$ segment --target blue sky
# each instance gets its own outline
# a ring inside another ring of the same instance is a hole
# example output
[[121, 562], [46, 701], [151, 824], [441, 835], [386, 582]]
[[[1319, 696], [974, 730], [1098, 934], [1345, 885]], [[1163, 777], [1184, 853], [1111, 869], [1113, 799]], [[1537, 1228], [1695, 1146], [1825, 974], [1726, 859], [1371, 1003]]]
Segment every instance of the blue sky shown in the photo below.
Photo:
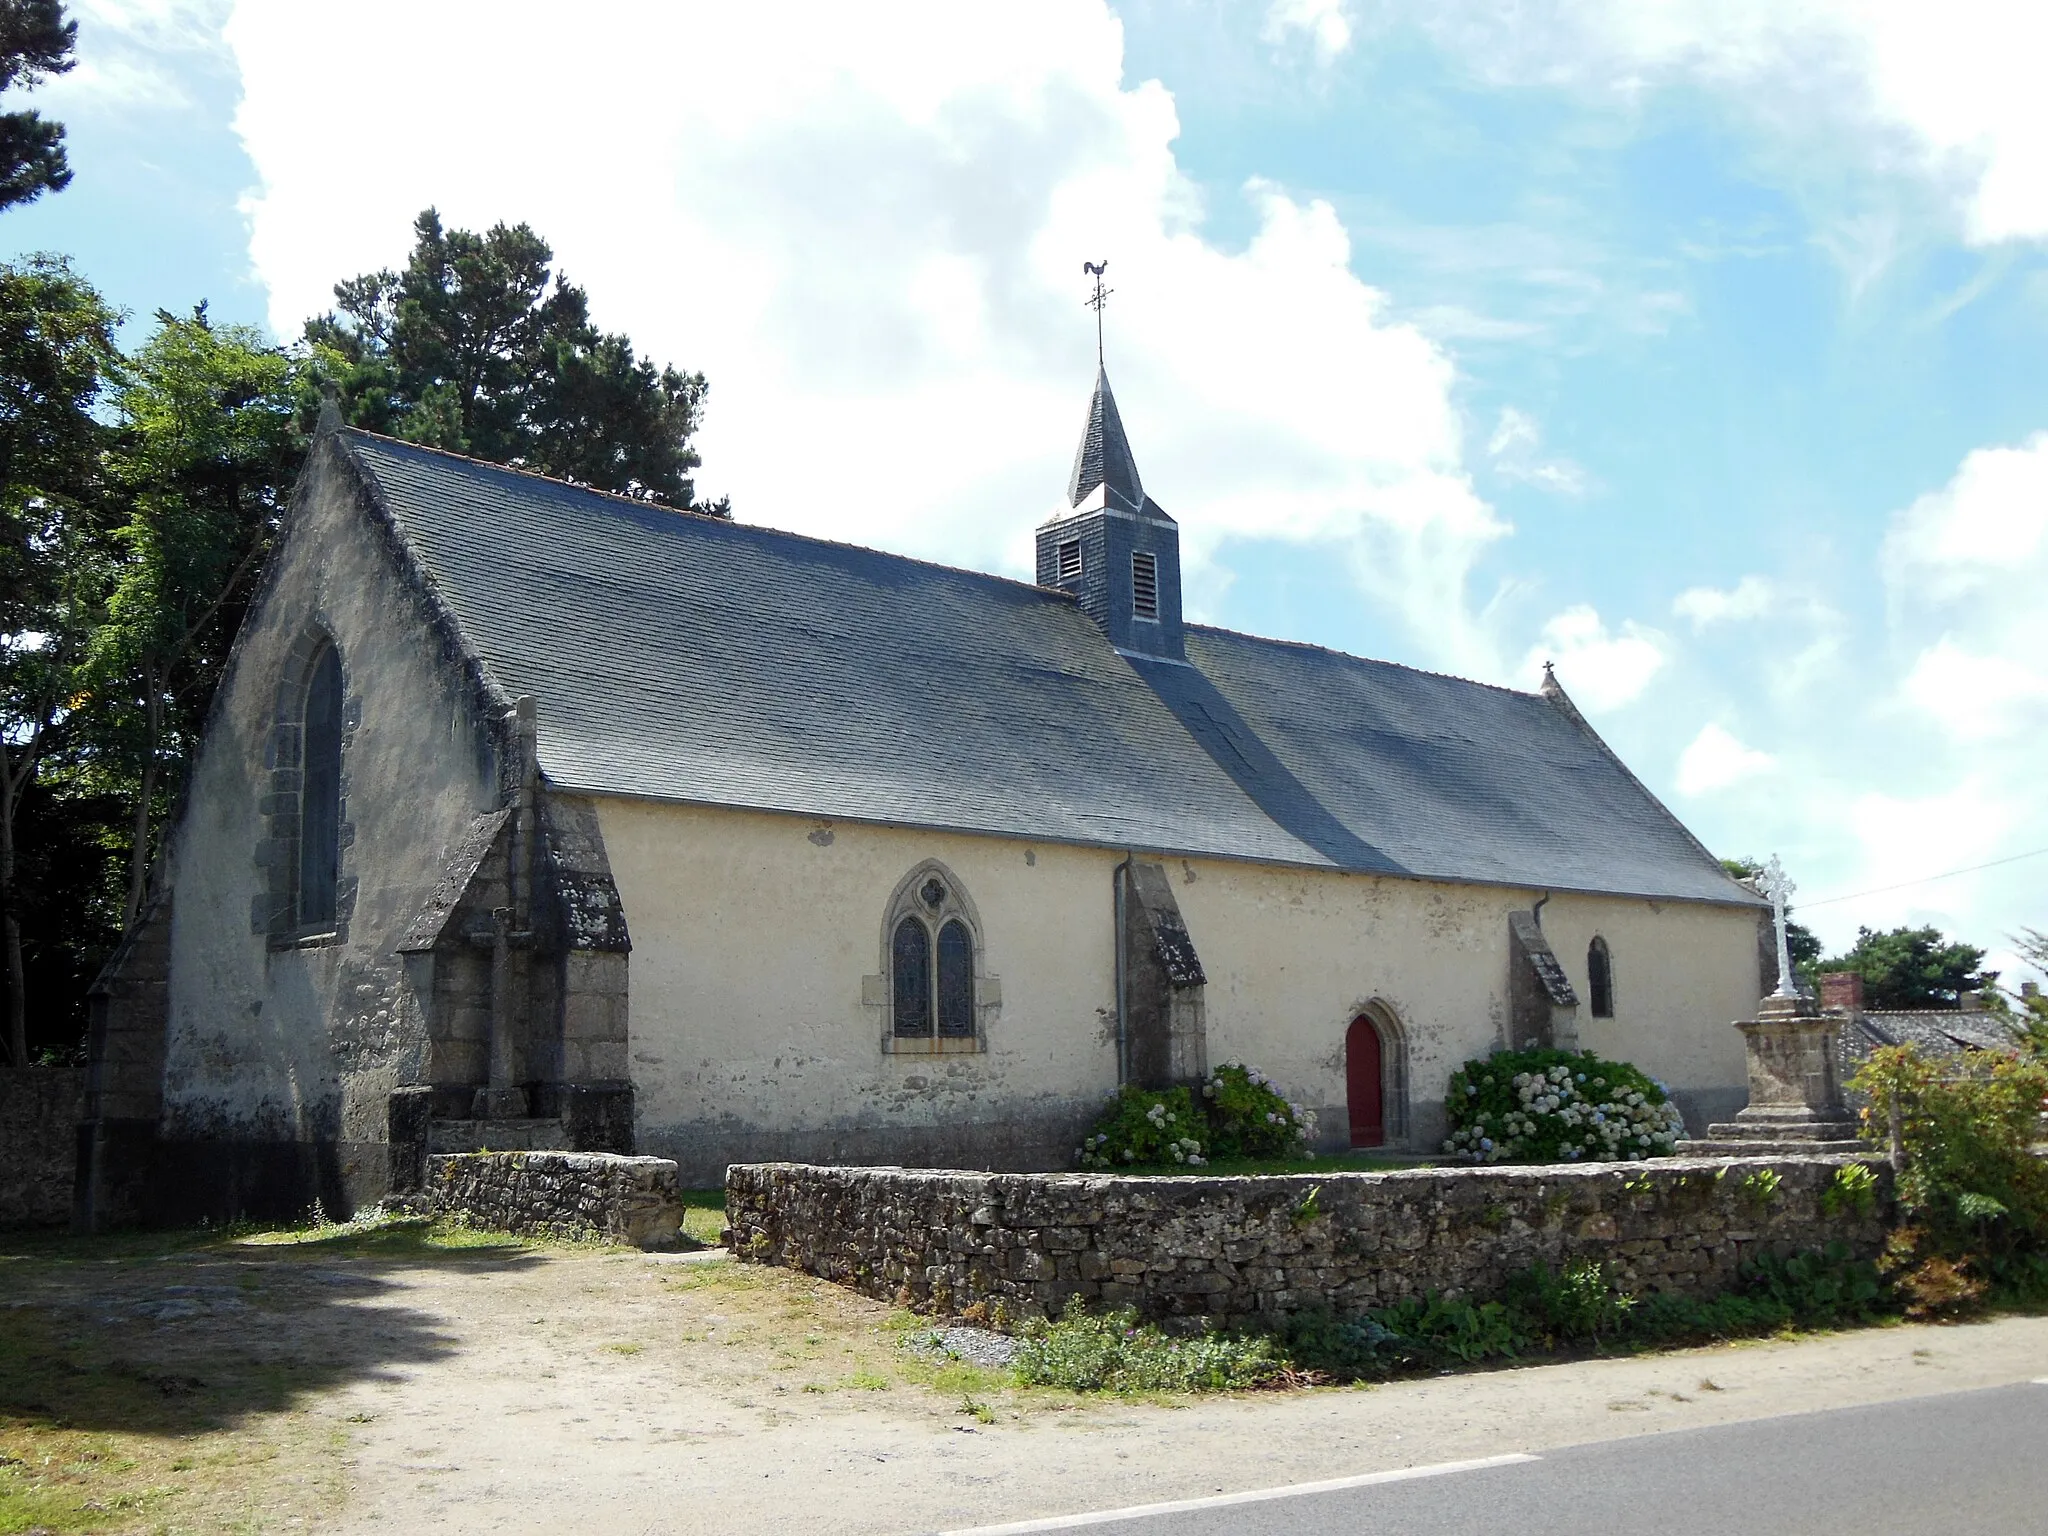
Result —
[[0, 223], [5, 250], [61, 249], [139, 318], [196, 302], [288, 337], [336, 279], [400, 259], [411, 213], [433, 201], [455, 222], [532, 221], [612, 326], [713, 379], [703, 484], [755, 520], [1015, 574], [1060, 487], [1093, 366], [1080, 260], [1111, 259], [1110, 366], [1149, 491], [1184, 523], [1193, 603], [1207, 620], [1528, 687], [1545, 657], [1613, 745], [1713, 848], [1785, 856], [1824, 935], [1930, 920], [2001, 952], [2020, 926], [2048, 927], [2048, 856], [1930, 882], [1924, 877], [2048, 848], [2040, 773], [2048, 734], [2048, 406], [2048, 118], [2023, 64], [2044, 41], [2027, 7], [1963, 0], [1934, 28], [1918, 7], [1825, 0], [1806, 5], [1332, 0], [1052, 0], [1005, 9], [589, 5], [573, 38], [547, 6], [488, 7], [88, 0], [79, 72], [40, 94], [70, 124], [75, 186]]

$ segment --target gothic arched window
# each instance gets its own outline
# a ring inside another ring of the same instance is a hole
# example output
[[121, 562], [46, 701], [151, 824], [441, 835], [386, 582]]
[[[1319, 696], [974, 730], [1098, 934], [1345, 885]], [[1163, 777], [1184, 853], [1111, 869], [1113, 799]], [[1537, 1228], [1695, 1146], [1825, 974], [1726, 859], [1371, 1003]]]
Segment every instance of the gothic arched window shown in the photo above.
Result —
[[922, 866], [899, 889], [889, 915], [887, 972], [890, 1031], [897, 1039], [933, 1039], [971, 1041], [977, 1037], [977, 936], [973, 910], [950, 873], [937, 865]]
[[931, 991], [931, 948], [929, 931], [918, 917], [907, 914], [897, 923], [891, 945], [891, 979], [894, 1032], [900, 1036], [925, 1036], [931, 1033], [932, 1002]]
[[303, 716], [302, 781], [298, 835], [297, 923], [303, 929], [329, 924], [335, 921], [340, 852], [342, 738], [343, 734], [343, 677], [338, 651], [331, 643], [320, 652], [307, 681]]
[[1591, 1014], [1599, 1018], [1612, 1018], [1614, 1013], [1612, 965], [1609, 947], [1603, 938], [1596, 936], [1590, 943], [1587, 961]]

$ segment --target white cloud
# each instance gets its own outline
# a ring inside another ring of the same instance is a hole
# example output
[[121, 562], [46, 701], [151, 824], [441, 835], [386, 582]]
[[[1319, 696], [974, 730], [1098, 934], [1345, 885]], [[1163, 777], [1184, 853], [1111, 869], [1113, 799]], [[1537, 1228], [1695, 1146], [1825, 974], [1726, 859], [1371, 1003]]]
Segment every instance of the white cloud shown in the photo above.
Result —
[[[1786, 666], [1767, 621], [1801, 593], [1781, 580], [1748, 576], [1730, 589], [1701, 588], [1680, 597], [1679, 610], [1722, 647], [1744, 645], [1760, 685], [1742, 692], [1739, 708], [1769, 720], [1763, 740], [1777, 771], [1732, 781], [1697, 808], [1703, 833], [1739, 851], [1780, 847], [1802, 884], [1803, 914], [1832, 946], [1850, 943], [1857, 925], [1931, 924], [2002, 954], [2019, 925], [2045, 926], [2039, 860], [1932, 878], [2048, 846], [2048, 801], [2040, 794], [2042, 745], [2048, 738], [2048, 494], [2048, 433], [2014, 446], [1987, 447], [1965, 455], [1948, 481], [1891, 517], [1877, 559], [1887, 600], [1879, 634], [1850, 637], [1847, 623], [1814, 598], [1815, 634], [1837, 647], [1823, 690], [1799, 696], [1775, 686]], [[1679, 788], [1707, 783], [1716, 759], [1740, 762], [1701, 733], [1678, 763]], [[1732, 673], [1743, 661], [1724, 654], [1721, 668]]]
[[221, 28], [229, 10], [229, 0], [74, 0], [69, 9], [79, 25], [76, 65], [64, 75], [51, 77], [38, 91], [35, 105], [56, 115], [95, 108], [141, 111], [185, 110], [196, 104], [184, 77], [194, 55], [222, 56]]
[[1353, 41], [1353, 29], [1344, 0], [1270, 0], [1262, 33], [1269, 43], [1283, 46], [1298, 37], [1305, 38], [1313, 47], [1319, 62], [1327, 64], [1348, 51]]
[[1587, 490], [1588, 478], [1582, 467], [1565, 457], [1543, 457], [1541, 431], [1533, 417], [1515, 407], [1504, 407], [1485, 448], [1495, 473], [1505, 479], [1526, 483], [1566, 496], [1579, 496]]
[[[1672, 83], [1700, 85], [1737, 99], [1741, 121], [1778, 141], [1780, 169], [1803, 177], [1839, 147], [1871, 173], [1912, 175], [1952, 200], [1968, 238], [1977, 243], [2048, 237], [2048, 92], [2041, 89], [2038, 62], [2048, 48], [2048, 9], [2011, 0], [1956, 0], [1937, 6], [1916, 0], [1718, 0], [1712, 4], [1646, 3], [1642, 0], [1536, 0], [1507, 9], [1478, 0], [1435, 0], [1418, 18], [1492, 79], [1604, 90], [1622, 103]], [[1851, 265], [1878, 260], [1900, 231], [1866, 212], [1862, 228], [1847, 220], [1833, 231]]]
[[580, 70], [554, 46], [559, 10], [533, 1], [499, 6], [487, 28], [465, 13], [392, 1], [277, 5], [245, 0], [227, 28], [245, 83], [237, 126], [262, 182], [247, 204], [253, 261], [281, 333], [329, 302], [334, 280], [401, 259], [414, 213], [431, 202], [465, 228], [524, 218], [555, 244], [564, 273], [590, 290], [597, 320], [712, 379], [701, 483], [748, 519], [988, 567], [1028, 571], [1028, 534], [1061, 491], [1094, 364], [1080, 263], [1110, 258], [1109, 365], [1147, 487], [1180, 520], [1197, 563], [1234, 538], [1340, 541], [1378, 606], [1405, 618], [1432, 663], [1487, 674], [1500, 662], [1464, 592], [1474, 561], [1508, 530], [1474, 491], [1464, 469], [1451, 359], [1349, 271], [1349, 235], [1330, 206], [1255, 180], [1244, 187], [1256, 232], [1231, 251], [1203, 237], [1201, 200], [1173, 157], [1178, 118], [1163, 86], [1123, 79], [1122, 30], [1101, 0], [1046, 0], [1004, 7], [908, 6], [885, 27], [857, 6], [699, 7], [619, 3], [592, 8], [580, 30], [605, 67]]
[[1896, 518], [1884, 544], [1883, 561], [1895, 626], [1918, 649], [1900, 687], [1904, 701], [1950, 736], [1969, 741], [2010, 740], [2030, 759], [2048, 736], [2048, 552], [2048, 432], [2016, 448], [1986, 448], [1970, 453], [1947, 486], [1920, 498]]
[[1721, 623], [1749, 621], [1763, 617], [1780, 608], [1779, 590], [1775, 583], [1761, 576], [1745, 575], [1733, 589], [1724, 590], [1707, 587], [1696, 587], [1684, 591], [1673, 602], [1675, 615], [1689, 620], [1696, 632]]
[[1705, 795], [1766, 773], [1776, 767], [1777, 760], [1770, 754], [1748, 747], [1721, 725], [1711, 722], [1703, 727], [1679, 757], [1676, 782], [1680, 793], [1688, 797]]
[[1618, 634], [1609, 631], [1595, 608], [1582, 604], [1566, 609], [1545, 623], [1538, 644], [1529, 651], [1523, 670], [1532, 676], [1545, 661], [1554, 662], [1559, 681], [1574, 700], [1595, 713], [1619, 708], [1637, 699], [1667, 661], [1668, 643], [1660, 633], [1631, 621], [1624, 622]]

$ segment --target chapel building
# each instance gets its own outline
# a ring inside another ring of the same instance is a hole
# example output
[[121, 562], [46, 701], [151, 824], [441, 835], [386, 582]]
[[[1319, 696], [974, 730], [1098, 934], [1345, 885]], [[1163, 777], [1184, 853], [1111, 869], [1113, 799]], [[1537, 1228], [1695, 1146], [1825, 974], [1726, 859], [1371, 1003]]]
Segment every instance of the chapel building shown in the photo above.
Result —
[[673, 1156], [687, 1184], [717, 1184], [728, 1162], [777, 1159], [1059, 1169], [1119, 1083], [1187, 1083], [1227, 1060], [1255, 1064], [1318, 1117], [1324, 1146], [1433, 1150], [1444, 1133], [1443, 1085], [1460, 1062], [1506, 1045], [1573, 1044], [1632, 1061], [1669, 1083], [1695, 1132], [1742, 1106], [1746, 1063], [1736, 1030], [1765, 988], [1756, 895], [1734, 881], [1598, 737], [1555, 682], [1526, 693], [1185, 621], [1176, 523], [1144, 488], [1106, 377], [1098, 375], [1063, 506], [1038, 530], [1035, 584], [669, 509], [326, 424], [232, 654], [143, 918], [95, 986], [89, 1123], [81, 1130], [80, 1223], [347, 1210], [418, 1185], [430, 1149], [560, 1147]]

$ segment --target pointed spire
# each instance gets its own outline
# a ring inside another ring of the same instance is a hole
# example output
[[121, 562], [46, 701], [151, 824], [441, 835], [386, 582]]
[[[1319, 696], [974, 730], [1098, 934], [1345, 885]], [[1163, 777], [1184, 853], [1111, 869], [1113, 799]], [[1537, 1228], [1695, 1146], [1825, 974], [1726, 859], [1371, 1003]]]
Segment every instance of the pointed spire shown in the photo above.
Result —
[[1105, 487], [1105, 501], [1128, 512], [1144, 510], [1145, 495], [1105, 371], [1100, 368], [1075, 459], [1068, 494], [1069, 505], [1077, 507], [1098, 487]]

